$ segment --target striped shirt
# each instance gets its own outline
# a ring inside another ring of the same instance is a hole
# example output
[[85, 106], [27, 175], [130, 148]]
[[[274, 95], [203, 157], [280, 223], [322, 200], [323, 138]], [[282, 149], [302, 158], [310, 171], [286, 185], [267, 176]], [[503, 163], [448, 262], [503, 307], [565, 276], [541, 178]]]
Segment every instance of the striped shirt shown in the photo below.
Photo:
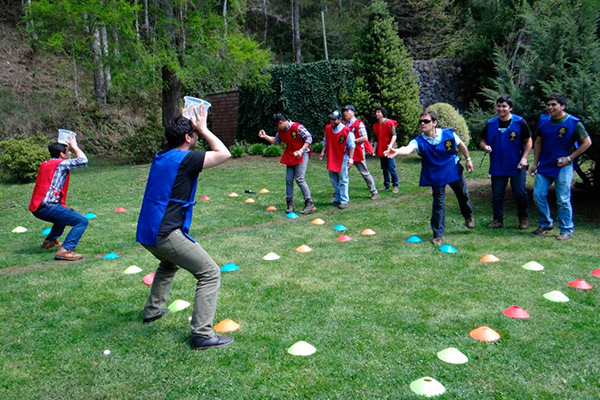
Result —
[[58, 204], [61, 198], [61, 194], [60, 193], [65, 183], [67, 177], [70, 170], [88, 165], [88, 159], [84, 157], [78, 157], [73, 159], [65, 159], [57, 166], [49, 188], [41, 204], [45, 205]]

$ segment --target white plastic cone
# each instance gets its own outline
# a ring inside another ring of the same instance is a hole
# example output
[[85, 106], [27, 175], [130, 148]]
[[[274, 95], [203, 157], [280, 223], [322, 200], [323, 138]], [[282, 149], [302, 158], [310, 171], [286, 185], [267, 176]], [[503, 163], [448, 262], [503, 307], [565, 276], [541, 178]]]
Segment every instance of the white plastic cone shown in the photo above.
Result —
[[561, 292], [559, 291], [552, 291], [543, 295], [544, 298], [553, 302], [568, 302], [569, 298]]
[[524, 269], [534, 271], [539, 271], [544, 270], [544, 266], [535, 261], [531, 261], [529, 262], [528, 262], [521, 267]]
[[304, 253], [311, 252], [313, 249], [308, 246], [304, 244], [299, 246], [296, 249], [297, 252]]
[[444, 393], [445, 389], [443, 385], [439, 382], [433, 378], [429, 377], [424, 377], [417, 380], [413, 381], [410, 385], [411, 390], [415, 393], [422, 396], [428, 397], [432, 397], [440, 395]]
[[275, 253], [271, 252], [269, 253], [263, 257], [264, 260], [268, 260], [270, 261], [272, 260], [276, 260], [280, 258], [280, 256]]
[[168, 306], [168, 309], [173, 312], [175, 312], [183, 310], [190, 306], [190, 303], [186, 301], [178, 299], [179, 300], [176, 300]]
[[441, 360], [448, 363], [453, 364], [463, 364], [468, 362], [468, 358], [458, 349], [453, 347], [449, 347], [437, 353], [437, 357]]
[[316, 352], [316, 348], [310, 344], [304, 341], [300, 341], [289, 347], [287, 351], [289, 354], [297, 356], [308, 356], [313, 354]]
[[135, 265], [131, 265], [125, 270], [124, 271], [125, 274], [135, 274], [141, 272], [142, 270], [141, 268]]
[[27, 230], [26, 228], [21, 226], [19, 226], [15, 227], [12, 231], [14, 233], [22, 233], [27, 232]]

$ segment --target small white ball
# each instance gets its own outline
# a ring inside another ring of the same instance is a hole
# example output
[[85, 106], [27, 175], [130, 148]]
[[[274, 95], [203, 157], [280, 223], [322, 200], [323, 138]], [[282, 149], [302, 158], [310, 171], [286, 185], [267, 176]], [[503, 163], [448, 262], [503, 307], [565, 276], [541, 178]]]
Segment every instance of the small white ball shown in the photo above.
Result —
[[105, 355], [109, 355], [111, 353], [109, 349], [105, 349], [107, 350], [104, 350], [103, 354]]

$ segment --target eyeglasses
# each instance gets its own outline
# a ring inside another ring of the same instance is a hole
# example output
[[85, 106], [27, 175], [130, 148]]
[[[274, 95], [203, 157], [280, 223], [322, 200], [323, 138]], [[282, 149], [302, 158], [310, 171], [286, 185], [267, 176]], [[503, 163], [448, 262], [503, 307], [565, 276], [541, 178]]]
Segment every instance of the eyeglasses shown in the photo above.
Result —
[[433, 121], [429, 119], [425, 119], [423, 120], [419, 120], [419, 124], [428, 124], [432, 122]]

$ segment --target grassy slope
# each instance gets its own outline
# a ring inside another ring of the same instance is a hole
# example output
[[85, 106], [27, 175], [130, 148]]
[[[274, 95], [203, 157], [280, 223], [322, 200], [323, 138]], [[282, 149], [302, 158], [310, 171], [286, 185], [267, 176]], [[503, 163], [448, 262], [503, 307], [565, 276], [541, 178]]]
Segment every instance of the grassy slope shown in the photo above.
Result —
[[[599, 398], [598, 289], [578, 291], [566, 287], [566, 283], [580, 277], [597, 286], [600, 280], [588, 274], [598, 266], [597, 224], [575, 211], [577, 227], [574, 240], [564, 243], [517, 230], [513, 200], [509, 200], [505, 230], [491, 231], [485, 228], [491, 214], [488, 182], [480, 170], [471, 181], [477, 226], [472, 232], [464, 228], [454, 195], [447, 196], [447, 241], [458, 249], [457, 255], [442, 254], [429, 243], [430, 191], [418, 187], [418, 161], [411, 157], [400, 162], [401, 196], [385, 193], [373, 203], [357, 170], [351, 172], [351, 207], [343, 212], [327, 206], [331, 189], [323, 164], [313, 159], [306, 176], [319, 210], [316, 214], [296, 220], [286, 219], [282, 212], [265, 212], [269, 204], [284, 208], [284, 170], [275, 159], [249, 158], [235, 160], [202, 174], [197, 197], [208, 194], [213, 200], [196, 205], [192, 233], [220, 266], [230, 261], [240, 266], [240, 271], [223, 275], [216, 321], [229, 317], [243, 324], [231, 347], [203, 352], [188, 351], [187, 311], [171, 314], [149, 326], [141, 325], [141, 310], [149, 289], [140, 283], [143, 275], [154, 270], [157, 261], [134, 241], [136, 220], [149, 166], [103, 166], [93, 161], [88, 169], [74, 171], [68, 203], [79, 211], [97, 213], [77, 250], [86, 256], [84, 261], [70, 264], [50, 261], [52, 253], [38, 249], [43, 238], [39, 233], [47, 224], [32, 217], [26, 208], [33, 185], [0, 184], [0, 223], [2, 230], [0, 268], [0, 397], [8, 399], [61, 398], [111, 399], [264, 398], [406, 398], [412, 396], [408, 383], [427, 374], [445, 384], [448, 398]], [[193, 300], [194, 279], [183, 270], [175, 279], [170, 299]], [[436, 352], [450, 346], [457, 347], [469, 357], [469, 364], [447, 365], [436, 358]], [[503, 340], [492, 344], [475, 342], [468, 331], [485, 324], [499, 331]], [[300, 339], [315, 345], [318, 353], [306, 358], [289, 356], [285, 349]], [[532, 314], [530, 320], [510, 320], [500, 311], [516, 303]], [[541, 296], [551, 290], [561, 290], [573, 300], [565, 304], [550, 303]], [[256, 204], [244, 204], [244, 189], [257, 189], [269, 187], [271, 194], [255, 196]], [[342, 222], [354, 241], [340, 244], [332, 228]], [[534, 259], [547, 267], [544, 272], [524, 271], [520, 265]], [[123, 275], [122, 271], [134, 263], [145, 270], [141, 275]], [[502, 261], [483, 265], [478, 259], [490, 252]], [[407, 244], [404, 240], [414, 233], [424, 238], [424, 244]], [[313, 253], [299, 254], [294, 249], [302, 243], [314, 247]], [[369, 163], [378, 183], [382, 183], [376, 159]], [[282, 259], [266, 262], [261, 257], [274, 250]], [[18, 224], [30, 229], [25, 235], [9, 233]], [[111, 251], [121, 255], [117, 260], [103, 260], [101, 256]], [[364, 228], [374, 229], [378, 235], [367, 237], [359, 235]], [[309, 224], [317, 216], [327, 221], [322, 227]], [[123, 215], [112, 212], [120, 205], [130, 210]], [[226, 197], [231, 190], [240, 194], [239, 198]]]

